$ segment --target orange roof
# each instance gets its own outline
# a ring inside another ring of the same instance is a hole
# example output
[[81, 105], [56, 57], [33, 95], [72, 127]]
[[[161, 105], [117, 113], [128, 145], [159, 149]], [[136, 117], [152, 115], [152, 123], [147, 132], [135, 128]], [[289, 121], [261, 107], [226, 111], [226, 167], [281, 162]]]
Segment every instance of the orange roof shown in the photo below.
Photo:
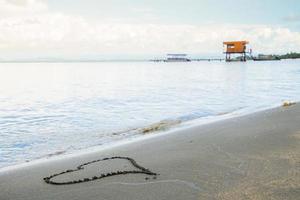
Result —
[[233, 45], [240, 44], [244, 45], [250, 43], [247, 41], [227, 41], [222, 43], [225, 45]]

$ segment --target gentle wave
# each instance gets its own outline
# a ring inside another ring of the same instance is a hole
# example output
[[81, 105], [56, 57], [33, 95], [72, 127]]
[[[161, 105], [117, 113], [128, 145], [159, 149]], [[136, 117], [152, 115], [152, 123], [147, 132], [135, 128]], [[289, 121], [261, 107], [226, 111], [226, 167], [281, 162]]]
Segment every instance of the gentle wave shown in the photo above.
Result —
[[44, 157], [75, 152], [80, 150], [105, 144], [110, 144], [128, 138], [161, 132], [178, 127], [183, 127], [190, 122], [194, 121], [226, 117], [234, 113], [252, 112], [278, 105], [285, 100], [300, 101], [300, 60], [288, 60], [277, 62], [259, 62], [236, 63], [214, 62], [168, 63], [127, 62], [83, 63], [2, 63], [0, 72], [0, 167], [12, 165]]

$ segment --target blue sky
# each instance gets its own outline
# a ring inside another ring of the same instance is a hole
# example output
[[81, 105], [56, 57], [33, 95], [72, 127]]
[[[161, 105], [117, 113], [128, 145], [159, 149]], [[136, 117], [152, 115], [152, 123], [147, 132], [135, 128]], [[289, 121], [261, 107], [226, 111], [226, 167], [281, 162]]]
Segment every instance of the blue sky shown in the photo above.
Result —
[[108, 1], [90, 0], [62, 0], [58, 1], [49, 1], [49, 6], [53, 11], [58, 10], [71, 14], [75, 14], [101, 20], [103, 17], [108, 19], [111, 18], [129, 20], [135, 20], [137, 17], [141, 23], [159, 23], [172, 24], [176, 23], [200, 25], [210, 23], [226, 23], [249, 24], [258, 24], [281, 25], [300, 29], [300, 19], [296, 20], [288, 20], [288, 18], [296, 17], [300, 17], [300, 1], [296, 0], [225, 0], [174, 0], [170, 1], [166, 0], [112, 0]]
[[282, 53], [292, 51], [300, 51], [300, 1], [294, 0], [250, 0], [175, 0], [171, 1], [163, 0], [61, 0], [57, 1], [51, 0], [0, 0], [0, 58], [11, 58], [31, 56], [48, 57], [76, 57], [129, 54], [134, 55], [149, 55], [164, 54], [170, 52], [184, 52], [192, 54], [222, 54], [222, 40], [249, 40], [255, 53]]

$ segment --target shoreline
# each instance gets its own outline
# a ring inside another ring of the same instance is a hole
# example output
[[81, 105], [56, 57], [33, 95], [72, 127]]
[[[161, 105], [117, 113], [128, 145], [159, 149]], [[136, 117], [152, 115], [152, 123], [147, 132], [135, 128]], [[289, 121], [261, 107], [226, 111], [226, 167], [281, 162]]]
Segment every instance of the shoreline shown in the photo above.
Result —
[[[221, 121], [228, 120], [258, 113], [263, 112], [270, 110], [277, 109], [283, 106], [282, 104], [274, 104], [267, 107], [257, 107], [254, 111], [250, 108], [244, 108], [236, 109], [227, 113], [221, 113], [218, 115], [212, 115], [193, 119], [185, 121], [182, 121], [178, 124], [171, 125], [166, 127], [166, 129], [162, 128], [161, 130], [152, 131], [148, 133], [138, 133], [135, 135], [131, 135], [127, 138], [123, 138], [116, 141], [113, 141], [99, 145], [77, 150], [73, 152], [67, 152], [67, 150], [61, 153], [54, 152], [48, 155], [45, 155], [35, 159], [28, 161], [7, 166], [1, 167], [0, 172], [12, 170], [33, 165], [45, 162], [59, 160], [67, 158], [80, 156], [91, 153], [108, 150], [113, 148], [117, 148], [121, 146], [145, 140], [150, 139], [153, 137], [159, 137], [167, 134], [171, 134], [178, 131], [188, 131], [192, 128], [199, 128], [202, 126], [209, 125]], [[164, 121], [164, 120], [160, 121], [160, 122], [143, 127], [135, 128], [141, 130]], [[297, 101], [294, 103], [299, 104], [300, 102]], [[170, 122], [178, 120], [174, 119]]]
[[[8, 170], [0, 170], [0, 186], [1, 200], [14, 199], [122, 199], [249, 199], [294, 199], [300, 195], [300, 171], [299, 167], [300, 159], [300, 103], [291, 106], [274, 108], [254, 113], [175, 131], [169, 134], [153, 134], [149, 138], [98, 151], [56, 159]], [[118, 175], [84, 183], [59, 186], [46, 184], [42, 179], [62, 171], [75, 168], [84, 163], [88, 163], [87, 170], [83, 170], [75, 174], [66, 174], [59, 178], [53, 178], [57, 181], [78, 180], [100, 173], [99, 170], [107, 173], [132, 166], [122, 161], [110, 161], [105, 164], [97, 163], [91, 163], [91, 161], [116, 156], [128, 156], [144, 167], [160, 175], [154, 177], [146, 174], [140, 174]]]

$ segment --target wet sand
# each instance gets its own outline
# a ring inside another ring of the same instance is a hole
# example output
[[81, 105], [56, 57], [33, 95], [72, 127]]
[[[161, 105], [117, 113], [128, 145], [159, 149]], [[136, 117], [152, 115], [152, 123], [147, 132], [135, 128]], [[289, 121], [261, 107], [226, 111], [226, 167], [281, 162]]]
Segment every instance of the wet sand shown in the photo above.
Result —
[[[70, 157], [59, 158], [7, 170], [0, 170], [0, 200], [45, 200], [49, 199], [54, 200], [82, 199], [86, 200], [95, 199], [111, 200], [126, 199], [130, 200], [157, 199], [186, 199], [223, 199], [227, 200], [238, 199], [270, 199], [274, 200], [279, 199], [292, 200], [299, 199], [300, 194], [300, 103], [285, 107], [281, 107], [196, 127], [189, 128], [131, 143], [125, 144], [96, 152], [88, 153]], [[69, 183], [85, 179], [90, 181], [81, 183], [62, 185], [47, 184], [44, 180], [45, 177], [56, 183]], [[130, 157], [136, 162], [137, 166], [127, 160], [119, 157]], [[131, 171], [140, 173], [124, 173], [124, 171]], [[143, 173], [146, 169], [154, 173]], [[51, 175], [61, 173], [63, 174], [51, 177]]]

